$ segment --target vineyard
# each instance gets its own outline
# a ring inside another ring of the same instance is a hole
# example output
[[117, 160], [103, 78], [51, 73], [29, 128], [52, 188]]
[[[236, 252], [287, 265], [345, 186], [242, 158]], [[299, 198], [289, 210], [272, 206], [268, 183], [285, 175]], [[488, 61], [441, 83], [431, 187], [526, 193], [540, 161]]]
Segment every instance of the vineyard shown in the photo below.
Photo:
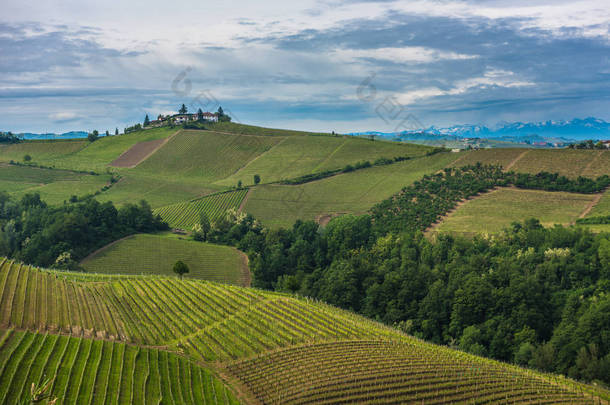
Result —
[[362, 340], [306, 345], [273, 352], [242, 361], [231, 363], [227, 367], [232, 374], [251, 389], [257, 400], [263, 403], [304, 404], [373, 403], [400, 404], [404, 403], [447, 404], [511, 403], [536, 404], [593, 404], [595, 400], [581, 392], [564, 380], [549, 380], [522, 369], [479, 359], [467, 354], [436, 348], [417, 342], [411, 343]]
[[6, 259], [0, 259], [0, 397], [10, 402], [24, 394], [31, 383], [54, 377], [51, 390], [63, 403], [236, 403], [236, 396], [213, 375], [220, 375], [229, 385], [238, 383], [239, 401], [257, 403], [341, 403], [352, 402], [401, 403], [412, 401], [431, 403], [494, 401], [521, 403], [601, 403], [597, 395], [608, 396], [598, 389], [558, 377], [548, 376], [423, 342], [377, 323], [318, 302], [257, 290], [202, 281], [153, 276], [116, 276], [86, 273], [68, 273], [37, 269]]
[[197, 223], [199, 223], [202, 213], [206, 214], [211, 222], [220, 217], [229, 209], [238, 209], [247, 192], [246, 188], [235, 191], [220, 193], [204, 197], [194, 201], [178, 203], [156, 209], [154, 213], [160, 215], [171, 227], [189, 230]]
[[51, 378], [50, 398], [59, 398], [62, 404], [233, 404], [239, 403], [229, 389], [209, 371], [180, 356], [160, 350], [129, 345], [115, 342], [41, 333], [20, 332], [9, 329], [0, 331], [0, 404], [15, 404], [25, 397], [32, 383], [39, 385]]
[[275, 137], [243, 136], [237, 135], [221, 134], [208, 131], [193, 131], [185, 130], [172, 137], [168, 142], [135, 168], [134, 172], [153, 173], [156, 177], [165, 178], [180, 179], [184, 181], [205, 181], [212, 182], [226, 177], [234, 173], [251, 160], [268, 150], [282, 139]]
[[252, 161], [232, 175], [215, 183], [220, 185], [229, 186], [236, 184], [240, 179], [247, 184], [252, 184], [254, 174], [260, 175], [264, 182], [272, 182], [327, 170], [340, 169], [349, 164], [355, 164], [361, 161], [368, 161], [373, 162], [379, 158], [393, 158], [397, 156], [406, 157], [422, 156], [431, 149], [420, 145], [403, 144], [380, 141], [372, 142], [368, 140], [352, 137], [293, 136], [283, 139], [268, 151]]

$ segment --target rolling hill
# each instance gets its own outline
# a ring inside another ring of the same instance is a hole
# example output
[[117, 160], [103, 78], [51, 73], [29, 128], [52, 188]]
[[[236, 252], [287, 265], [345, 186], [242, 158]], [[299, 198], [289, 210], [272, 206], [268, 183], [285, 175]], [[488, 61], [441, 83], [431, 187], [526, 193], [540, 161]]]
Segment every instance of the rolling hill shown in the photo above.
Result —
[[546, 375], [423, 342], [375, 322], [323, 304], [280, 294], [201, 281], [152, 276], [112, 276], [66, 273], [37, 269], [3, 258], [0, 272], [1, 296], [0, 393], [4, 398], [15, 398], [44, 376], [53, 380], [51, 391], [63, 404], [78, 403], [86, 398], [119, 398], [119, 402], [150, 403], [149, 399], [166, 403], [201, 403], [201, 397], [216, 399], [211, 403], [234, 403], [236, 398], [243, 403], [339, 403], [365, 400], [388, 403], [403, 403], [409, 401], [443, 403], [470, 402], [476, 398], [517, 403], [596, 403], [609, 394], [597, 388], [577, 383], [562, 377]]
[[250, 279], [246, 255], [231, 247], [191, 241], [173, 234], [161, 235], [139, 234], [115, 242], [99, 250], [85, 258], [80, 264], [87, 272], [105, 274], [129, 274], [162, 275], [173, 276], [172, 268], [176, 261], [181, 260], [188, 266], [190, 271], [184, 277], [202, 279], [245, 286], [249, 285]]

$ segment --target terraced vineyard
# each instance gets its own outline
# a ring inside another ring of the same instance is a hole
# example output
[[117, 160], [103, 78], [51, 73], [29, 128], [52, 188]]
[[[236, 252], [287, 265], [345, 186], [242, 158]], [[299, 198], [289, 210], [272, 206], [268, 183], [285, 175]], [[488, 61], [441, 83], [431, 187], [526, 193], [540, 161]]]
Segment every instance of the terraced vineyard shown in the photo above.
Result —
[[52, 380], [50, 391], [51, 398], [59, 398], [61, 404], [218, 404], [239, 404], [231, 390], [227, 389], [224, 384], [209, 371], [180, 356], [156, 349], [139, 347], [115, 342], [80, 338], [43, 333], [22, 332], [10, 330], [0, 330], [0, 404], [15, 404], [26, 397], [32, 383], [40, 385], [48, 379]]
[[205, 212], [209, 219], [212, 221], [218, 218], [231, 208], [238, 209], [247, 192], [245, 189], [228, 192], [215, 194], [193, 201], [179, 203], [159, 208], [154, 210], [154, 214], [159, 214], [169, 225], [173, 227], [187, 230], [191, 230], [193, 226], [200, 221], [201, 214]]
[[[600, 403], [600, 395], [606, 402], [610, 395], [600, 389], [555, 376], [549, 376], [426, 343], [364, 318], [320, 303], [279, 294], [201, 281], [149, 276], [114, 276], [41, 270], [0, 258], [0, 398], [13, 400], [28, 390], [31, 383], [54, 377], [52, 392], [60, 398], [62, 404], [83, 403], [168, 403], [236, 403], [236, 398], [245, 403], [336, 403], [359, 402], [392, 403], [508, 402], [513, 403]], [[219, 376], [234, 389], [226, 389], [214, 375]]]

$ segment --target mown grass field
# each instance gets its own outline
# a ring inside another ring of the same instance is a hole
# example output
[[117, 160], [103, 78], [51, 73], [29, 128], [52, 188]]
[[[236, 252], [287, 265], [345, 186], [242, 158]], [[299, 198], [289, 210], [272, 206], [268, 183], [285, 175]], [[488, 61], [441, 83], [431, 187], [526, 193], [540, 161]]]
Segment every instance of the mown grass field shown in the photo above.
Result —
[[245, 184], [253, 184], [253, 176], [258, 173], [264, 183], [293, 178], [307, 174], [346, 167], [346, 165], [368, 160], [372, 163], [379, 157], [392, 158], [399, 156], [414, 156], [423, 155], [431, 149], [420, 145], [404, 144], [381, 141], [372, 142], [361, 138], [349, 137], [294, 136], [285, 138], [267, 152], [255, 159], [228, 178], [219, 181], [215, 184], [228, 186], [236, 184], [239, 179]]
[[104, 248], [84, 259], [80, 264], [87, 272], [105, 274], [136, 274], [176, 276], [172, 271], [174, 263], [179, 260], [187, 264], [191, 271], [183, 277], [207, 280], [238, 285], [248, 285], [250, 279], [245, 255], [231, 247], [188, 240], [171, 234], [167, 235], [161, 235], [140, 234], [123, 239]]
[[549, 192], [534, 190], [524, 190], [509, 188], [502, 188], [482, 195], [464, 203], [433, 229], [439, 232], [474, 233], [486, 232], [490, 233], [499, 232], [513, 222], [531, 218], [538, 218], [544, 226], [551, 226], [555, 224], [569, 225], [575, 221], [593, 199], [594, 195], [558, 192]]
[[[2, 258], [0, 266], [0, 323], [3, 329], [25, 329], [39, 333], [0, 332], [0, 394], [15, 398], [43, 375], [54, 376], [53, 392], [64, 403], [88, 403], [87, 398], [95, 398], [96, 403], [159, 403], [200, 403], [203, 399], [217, 398], [204, 403], [236, 403], [233, 392], [242, 403], [287, 403], [308, 404], [356, 402], [470, 403], [480, 397], [492, 402], [531, 403], [599, 403], [595, 396], [607, 397], [608, 393], [596, 387], [579, 384], [559, 376], [549, 376], [424, 342], [362, 317], [320, 303], [279, 294], [197, 280], [150, 276], [119, 276], [39, 270]], [[226, 389], [213, 375], [223, 376], [224, 381], [238, 390]], [[56, 336], [61, 332], [84, 338]], [[211, 371], [199, 368], [194, 364], [205, 364]], [[157, 346], [161, 348], [145, 348], [141, 345]]]
[[425, 174], [432, 173], [444, 167], [457, 158], [457, 154], [444, 153], [384, 166], [379, 166], [347, 173], [316, 181], [299, 185], [265, 185], [253, 188], [243, 209], [264, 223], [268, 227], [290, 227], [296, 219], [313, 220], [324, 216], [344, 213], [364, 213], [375, 204], [397, 192], [404, 187], [419, 179]]
[[82, 196], [95, 193], [110, 182], [110, 175], [105, 174], [99, 175], [93, 175], [62, 170], [48, 169], [24, 166], [19, 166], [0, 164], [0, 190], [5, 191], [18, 198], [27, 193], [39, 193], [42, 199], [49, 204], [59, 204], [69, 199], [71, 195]]
[[183, 202], [162, 207], [154, 210], [154, 214], [158, 214], [172, 227], [190, 231], [194, 225], [200, 222], [202, 213], [205, 213], [210, 221], [214, 221], [230, 209], [238, 209], [247, 192], [249, 192], [245, 189], [232, 191], [210, 195], [193, 201]]

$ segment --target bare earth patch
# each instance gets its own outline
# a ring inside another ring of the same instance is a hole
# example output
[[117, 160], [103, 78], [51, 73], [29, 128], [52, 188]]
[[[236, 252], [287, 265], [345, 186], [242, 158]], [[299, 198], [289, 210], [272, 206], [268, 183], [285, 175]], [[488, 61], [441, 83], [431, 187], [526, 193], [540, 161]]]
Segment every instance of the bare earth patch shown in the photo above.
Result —
[[159, 139], [150, 141], [141, 142], [134, 145], [122, 154], [109, 165], [116, 167], [132, 168], [134, 167], [153, 153], [164, 144], [167, 138], [163, 139]]

